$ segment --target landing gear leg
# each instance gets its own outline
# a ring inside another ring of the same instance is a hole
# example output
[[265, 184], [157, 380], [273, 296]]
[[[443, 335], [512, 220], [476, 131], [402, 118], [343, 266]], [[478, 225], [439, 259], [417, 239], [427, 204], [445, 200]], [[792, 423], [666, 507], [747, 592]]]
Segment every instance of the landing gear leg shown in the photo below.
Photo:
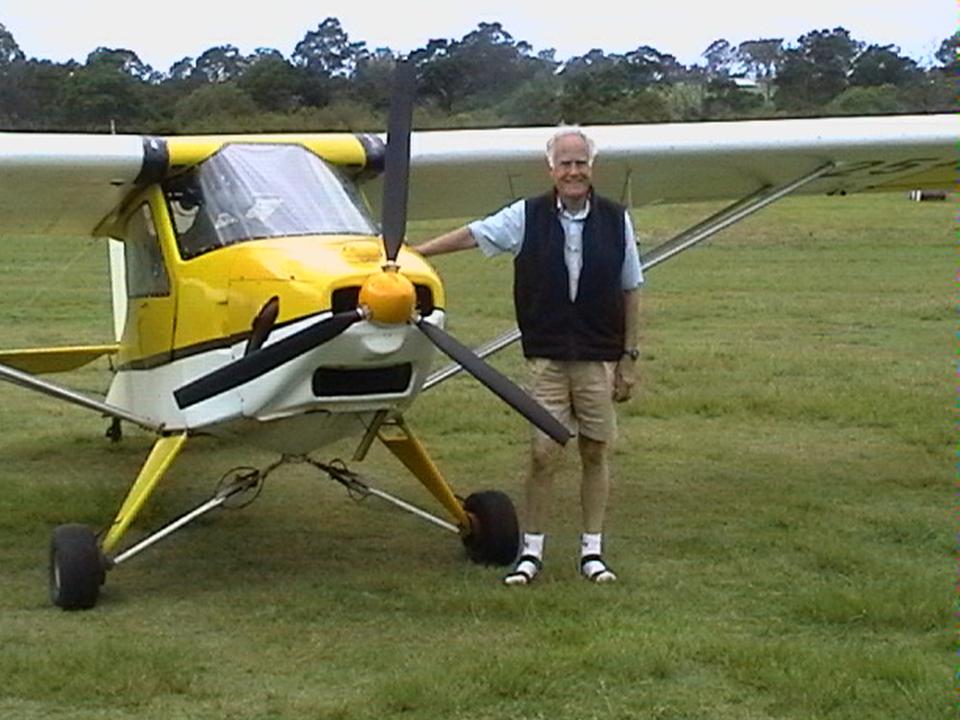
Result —
[[[413, 435], [401, 417], [394, 422], [383, 426], [379, 436], [384, 445], [410, 470], [453, 516], [459, 525], [461, 538], [470, 559], [477, 563], [497, 565], [508, 565], [515, 559], [519, 543], [519, 525], [516, 512], [512, 502], [507, 494], [497, 491], [487, 491], [475, 493], [463, 500], [455, 496], [449, 485], [427, 454], [425, 449]], [[383, 431], [388, 427], [399, 431], [389, 434]]]
[[102, 542], [92, 530], [82, 525], [73, 524], [61, 525], [55, 529], [51, 540], [49, 562], [49, 590], [51, 602], [66, 610], [91, 609], [96, 603], [107, 571], [113, 564], [108, 555], [117, 544], [185, 443], [187, 435], [183, 433], [158, 439]]

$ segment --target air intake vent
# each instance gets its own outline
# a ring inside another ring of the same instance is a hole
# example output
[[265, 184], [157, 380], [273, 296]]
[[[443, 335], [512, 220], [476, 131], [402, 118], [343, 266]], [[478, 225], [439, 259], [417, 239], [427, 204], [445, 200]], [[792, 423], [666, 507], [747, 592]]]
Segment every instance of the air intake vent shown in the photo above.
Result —
[[423, 316], [428, 316], [434, 312], [434, 304], [432, 292], [428, 286], [417, 284], [415, 286], [417, 311]]
[[337, 289], [333, 291], [331, 298], [332, 312], [335, 313], [349, 311], [357, 308], [360, 290], [360, 286], [351, 286]]
[[402, 393], [409, 387], [412, 375], [412, 364], [405, 364], [378, 368], [358, 369], [320, 368], [314, 373], [312, 387], [314, 395], [320, 397], [357, 396]]
[[[332, 312], [336, 313], [356, 309], [359, 302], [360, 286], [350, 286], [334, 290], [331, 296]], [[435, 309], [432, 292], [428, 286], [416, 283], [415, 287], [417, 311], [424, 316], [429, 316]]]

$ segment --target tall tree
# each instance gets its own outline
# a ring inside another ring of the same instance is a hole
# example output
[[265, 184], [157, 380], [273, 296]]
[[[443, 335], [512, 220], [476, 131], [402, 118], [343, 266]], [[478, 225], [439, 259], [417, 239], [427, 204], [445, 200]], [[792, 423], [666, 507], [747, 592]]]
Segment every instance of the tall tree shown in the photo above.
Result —
[[926, 70], [921, 78], [902, 92], [906, 106], [913, 110], [928, 112], [956, 112], [957, 98], [957, 79], [960, 74], [960, 30], [943, 40], [936, 54], [936, 58], [940, 64]]
[[358, 59], [365, 50], [365, 42], [351, 42], [347, 33], [341, 26], [340, 21], [334, 17], [328, 17], [314, 30], [307, 32], [302, 40], [295, 47], [292, 57], [294, 65], [306, 68], [309, 72], [328, 77], [348, 77], [352, 75], [357, 65]]
[[6, 65], [25, 61], [25, 56], [11, 32], [0, 22], [0, 68]]
[[944, 71], [948, 73], [956, 73], [960, 67], [960, 31], [957, 32], [943, 40], [936, 54], [936, 58], [941, 64]]
[[361, 101], [378, 110], [384, 110], [388, 108], [392, 91], [392, 83], [393, 75], [396, 64], [396, 58], [392, 50], [386, 46], [366, 53], [359, 60], [353, 79], [353, 90], [356, 98]]
[[705, 49], [701, 55], [706, 61], [706, 73], [708, 78], [726, 78], [736, 73], [737, 56], [736, 49], [725, 39], [720, 38], [714, 41]]
[[74, 61], [56, 65], [48, 60], [30, 60], [14, 63], [6, 67], [0, 77], [0, 120], [7, 129], [64, 130], [74, 129], [65, 118], [63, 98], [64, 87], [71, 76], [82, 68]]
[[780, 108], [790, 111], [808, 111], [820, 108], [846, 89], [853, 62], [863, 44], [851, 37], [849, 31], [841, 27], [830, 30], [813, 31], [800, 37], [797, 46], [786, 49], [778, 75], [775, 101]]
[[903, 87], [915, 81], [920, 74], [919, 67], [915, 61], [900, 54], [899, 47], [892, 45], [870, 45], [854, 59], [849, 79], [850, 86], [876, 86], [889, 85], [899, 87]]
[[24, 95], [21, 87], [22, 77], [24, 73], [25, 56], [11, 33], [0, 22], [0, 127], [7, 126], [11, 128], [16, 127], [28, 99]]
[[210, 48], [198, 57], [195, 64], [195, 70], [206, 78], [207, 82], [214, 83], [221, 83], [239, 78], [246, 66], [246, 59], [235, 45], [229, 44]]
[[673, 55], [663, 53], [650, 46], [641, 46], [625, 54], [623, 58], [627, 65], [629, 83], [636, 87], [674, 81], [680, 78], [684, 73], [684, 69]]
[[89, 68], [96, 65], [115, 70], [145, 82], [156, 82], [160, 80], [160, 75], [148, 64], [144, 63], [134, 51], [123, 48], [109, 48], [101, 46], [87, 55], [86, 64]]
[[532, 55], [532, 47], [524, 41], [516, 41], [500, 23], [481, 23], [459, 41], [431, 40], [425, 48], [413, 54], [422, 82], [422, 91], [425, 96], [432, 98], [447, 112], [459, 111], [479, 106], [489, 106], [504, 99], [537, 73], [546, 62]]
[[434, 99], [445, 111], [450, 112], [455, 101], [463, 94], [460, 87], [462, 81], [455, 63], [451, 58], [454, 43], [446, 39], [437, 38], [429, 40], [425, 46], [414, 51], [409, 55], [417, 70], [420, 91], [424, 96]]
[[300, 102], [301, 80], [295, 68], [276, 49], [260, 48], [244, 62], [246, 67], [238, 81], [239, 87], [246, 92], [261, 110], [276, 112], [293, 110]]
[[194, 57], [186, 56], [173, 63], [166, 73], [167, 79], [175, 81], [182, 81], [190, 79], [194, 74], [196, 69]]
[[737, 56], [748, 77], [752, 78], [762, 90], [765, 100], [771, 99], [773, 81], [776, 75], [778, 66], [783, 61], [783, 38], [769, 38], [765, 39], [750, 40], [743, 42], [737, 47]]
[[664, 74], [664, 58], [673, 56], [664, 56], [652, 48], [643, 46], [629, 55], [605, 54], [601, 49], [593, 49], [585, 55], [573, 58], [565, 65], [561, 75], [563, 82], [563, 93], [559, 103], [563, 121], [581, 123], [648, 122], [670, 119], [670, 110], [664, 95], [650, 89]]
[[145, 130], [144, 124], [151, 116], [150, 105], [147, 101], [146, 84], [126, 71], [122, 60], [129, 51], [115, 53], [94, 51], [85, 66], [75, 69], [63, 81], [61, 97], [65, 119], [79, 129], [104, 131], [115, 128], [127, 131]]
[[738, 46], [736, 51], [739, 61], [746, 71], [748, 76], [758, 81], [766, 79], [771, 79], [775, 76], [778, 64], [783, 60], [783, 38], [768, 38], [744, 41]]

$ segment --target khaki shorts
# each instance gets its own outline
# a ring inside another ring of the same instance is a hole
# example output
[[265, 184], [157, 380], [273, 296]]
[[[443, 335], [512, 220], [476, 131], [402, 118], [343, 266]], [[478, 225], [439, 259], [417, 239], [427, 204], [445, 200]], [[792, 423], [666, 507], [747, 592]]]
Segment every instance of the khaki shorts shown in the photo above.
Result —
[[[532, 358], [527, 361], [531, 379], [530, 392], [541, 404], [573, 433], [601, 442], [612, 442], [617, 436], [617, 427], [613, 396], [615, 362], [589, 361], [561, 361], [539, 358]], [[535, 434], [545, 436], [540, 430], [535, 430]]]

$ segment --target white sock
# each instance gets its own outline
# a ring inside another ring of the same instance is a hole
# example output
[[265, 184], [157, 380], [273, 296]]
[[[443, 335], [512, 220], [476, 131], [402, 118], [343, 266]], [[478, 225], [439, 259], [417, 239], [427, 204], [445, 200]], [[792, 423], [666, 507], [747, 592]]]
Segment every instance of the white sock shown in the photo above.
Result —
[[603, 561], [594, 559], [584, 562], [582, 558], [591, 557], [600, 557], [602, 553], [602, 533], [582, 533], [581, 538], [581, 572], [584, 577], [598, 583], [613, 582], [617, 580], [616, 574], [609, 569]]
[[581, 536], [581, 557], [592, 555], [602, 555], [602, 533], [583, 533]]
[[521, 556], [526, 555], [530, 555], [542, 560], [543, 555], [545, 536], [543, 533], [524, 533], [521, 552]]
[[526, 585], [536, 576], [540, 568], [539, 564], [542, 559], [544, 543], [544, 533], [524, 533], [522, 539], [521, 558], [528, 556], [535, 557], [536, 561], [521, 559], [514, 568], [504, 579], [506, 585]]

